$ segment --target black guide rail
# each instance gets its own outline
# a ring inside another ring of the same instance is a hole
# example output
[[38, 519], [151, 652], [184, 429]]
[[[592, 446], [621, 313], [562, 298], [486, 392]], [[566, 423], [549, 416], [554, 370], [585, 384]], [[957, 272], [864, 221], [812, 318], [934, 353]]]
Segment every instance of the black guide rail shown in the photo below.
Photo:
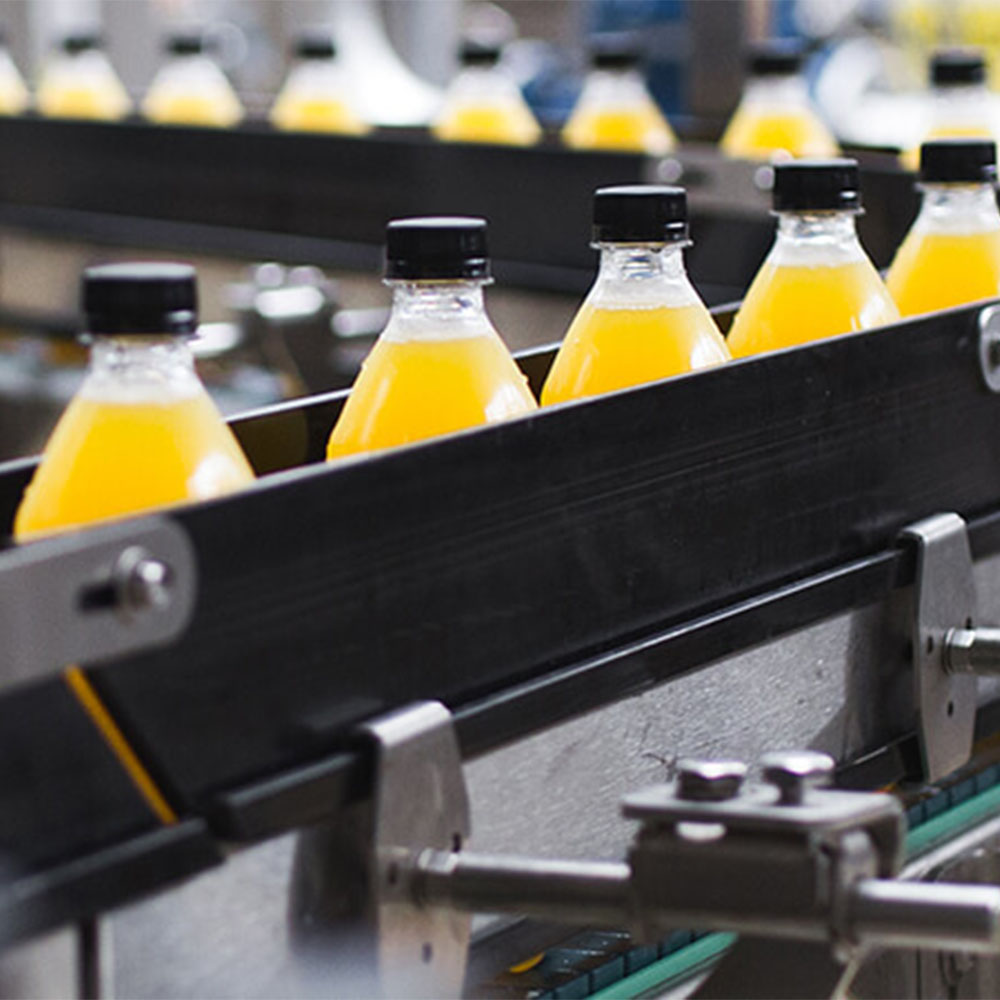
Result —
[[[23, 117], [0, 117], [0, 147], [6, 151], [0, 177], [0, 225], [106, 244], [378, 270], [385, 223], [396, 216], [469, 213], [490, 219], [492, 252], [500, 281], [536, 288], [580, 292], [591, 282], [595, 258], [589, 246], [592, 192], [601, 185], [642, 182], [654, 174], [654, 161], [638, 154], [566, 150], [554, 138], [534, 148], [439, 143], [419, 130], [383, 130], [365, 138], [278, 132], [259, 122], [228, 130], [156, 125], [134, 120], [118, 124]], [[714, 190], [733, 170], [712, 169], [713, 154], [701, 155], [682, 180], [690, 188], [694, 245], [688, 253], [689, 273], [712, 304], [740, 297], [767, 250], [774, 232], [766, 197], [750, 181], [756, 167], [746, 163], [747, 187], [737, 206], [719, 201]], [[911, 179], [889, 158], [868, 157], [864, 182], [867, 210], [861, 230], [880, 267], [887, 264], [916, 208]]]
[[[894, 542], [900, 527], [935, 512], [955, 510], [970, 520], [976, 557], [1000, 551], [1000, 436], [988, 432], [1000, 419], [1000, 398], [985, 387], [978, 364], [978, 306], [731, 364], [379, 455], [326, 466], [322, 448], [344, 394], [315, 397], [238, 419], [233, 426], [259, 472], [282, 469], [238, 496], [176, 509], [170, 516], [188, 533], [198, 556], [199, 601], [188, 632], [169, 649], [88, 667], [85, 675], [179, 818], [206, 822], [213, 838], [253, 840], [314, 821], [367, 790], [366, 762], [351, 745], [352, 730], [364, 718], [416, 699], [440, 698], [456, 713], [464, 754], [474, 756], [620, 698], [633, 695], [727, 654], [878, 599], [912, 580], [913, 564]], [[91, 792], [76, 790], [77, 821], [60, 823], [62, 800], [101, 757], [94, 731], [52, 722], [66, 686], [58, 678], [0, 695], [0, 714], [17, 722], [0, 726], [0, 854], [25, 875], [44, 874], [83, 856], [122, 849], [156, 827], [133, 795], [97, 808]], [[0, 466], [0, 530], [7, 530], [32, 463]], [[537, 389], [552, 355], [543, 349], [520, 359]], [[114, 885], [124, 901], [135, 891], [125, 877]]]

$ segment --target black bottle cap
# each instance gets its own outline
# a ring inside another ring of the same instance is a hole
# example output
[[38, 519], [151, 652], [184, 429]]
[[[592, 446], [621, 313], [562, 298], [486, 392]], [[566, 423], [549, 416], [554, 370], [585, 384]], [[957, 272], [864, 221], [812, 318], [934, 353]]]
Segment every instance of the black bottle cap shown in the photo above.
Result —
[[683, 242], [688, 240], [688, 227], [686, 193], [682, 187], [647, 185], [632, 185], [600, 188], [594, 193], [593, 208], [593, 241], [599, 243]]
[[309, 60], [335, 59], [337, 52], [336, 45], [331, 34], [327, 32], [317, 30], [303, 33], [296, 38], [293, 47], [294, 54], [297, 58]]
[[804, 48], [794, 41], [772, 41], [755, 45], [748, 49], [746, 57], [746, 67], [749, 74], [756, 77], [771, 76], [793, 76], [799, 73], [802, 67], [804, 56]]
[[596, 69], [615, 70], [626, 70], [638, 66], [642, 58], [642, 53], [639, 47], [630, 38], [619, 35], [606, 35], [596, 37], [592, 40], [589, 53], [591, 66]]
[[203, 32], [193, 29], [191, 30], [177, 31], [172, 33], [166, 38], [165, 47], [169, 54], [177, 56], [188, 56], [201, 54], [212, 49], [212, 44], [205, 36]]
[[102, 40], [98, 33], [90, 31], [79, 31], [64, 36], [59, 45], [66, 54], [78, 54], [83, 52], [101, 48]]
[[994, 140], [982, 139], [955, 138], [929, 141], [922, 144], [920, 152], [920, 180], [927, 183], [993, 183], [996, 179], [996, 146]]
[[485, 219], [468, 217], [422, 217], [391, 221], [386, 228], [385, 278], [392, 280], [438, 280], [487, 278], [491, 274], [486, 235], [487, 224]]
[[984, 58], [980, 51], [972, 49], [948, 49], [935, 52], [932, 56], [930, 66], [930, 75], [932, 86], [943, 87], [981, 84], [985, 82], [986, 70]]
[[840, 211], [857, 210], [861, 208], [861, 200], [858, 165], [856, 160], [847, 158], [800, 160], [774, 164], [774, 182], [772, 194], [773, 207], [774, 211]]
[[488, 67], [495, 66], [500, 60], [502, 53], [501, 46], [488, 44], [470, 40], [465, 40], [459, 48], [459, 59], [462, 66], [468, 66]]
[[110, 335], [147, 334], [189, 334], [195, 331], [197, 323], [197, 294], [195, 269], [187, 264], [149, 262], [105, 265], [88, 268], [84, 271], [82, 281], [82, 302], [88, 333]]

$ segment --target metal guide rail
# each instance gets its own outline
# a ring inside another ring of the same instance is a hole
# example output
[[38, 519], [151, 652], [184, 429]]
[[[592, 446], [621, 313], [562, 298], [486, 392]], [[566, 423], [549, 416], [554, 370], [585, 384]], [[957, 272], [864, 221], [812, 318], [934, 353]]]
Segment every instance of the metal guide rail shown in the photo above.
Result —
[[[998, 313], [975, 306], [741, 362], [337, 466], [321, 465], [324, 441], [345, 394], [314, 397], [238, 419], [232, 425], [260, 474], [285, 469], [242, 494], [0, 554], [5, 613], [28, 615], [21, 647], [4, 647], [0, 723], [0, 857], [10, 875], [0, 894], [0, 937], [17, 938], [112, 906], [220, 860], [222, 842], [256, 840], [325, 819], [369, 792], [372, 758], [355, 743], [358, 723], [401, 705], [431, 697], [450, 706], [465, 759], [670, 679], [732, 652], [878, 599], [915, 581], [917, 546], [896, 544], [901, 528], [935, 513], [953, 510], [965, 518], [974, 559], [1000, 551], [1000, 408], [994, 382]], [[921, 769], [911, 734], [886, 731], [858, 785], [875, 788]], [[33, 463], [0, 468], [0, 524], [6, 532]], [[79, 628], [81, 669], [62, 670], [66, 644], [41, 642], [36, 635], [53, 628]], [[536, 390], [545, 375], [551, 350], [520, 358]], [[192, 610], [158, 635], [151, 622], [177, 600]], [[60, 573], [66, 577], [49, 609], [37, 591]], [[188, 571], [169, 548], [176, 535], [191, 558]], [[32, 563], [32, 588], [17, 589], [25, 561]], [[129, 629], [133, 654], [113, 645]]]
[[[741, 295], [769, 246], [773, 231], [768, 192], [758, 183], [759, 165], [724, 160], [711, 147], [691, 147], [660, 161], [637, 154], [567, 150], [554, 140], [534, 149], [437, 142], [418, 130], [386, 130], [365, 138], [276, 132], [261, 123], [226, 130], [155, 125], [142, 122], [110, 123], [49, 120], [28, 116], [0, 119], [0, 144], [9, 152], [0, 179], [0, 223], [69, 238], [140, 247], [156, 247], [376, 270], [386, 221], [401, 216], [464, 213], [484, 216], [491, 222], [491, 249], [501, 281], [546, 289], [583, 291], [592, 279], [594, 260], [590, 247], [590, 201], [595, 188], [612, 183], [680, 182], [690, 190], [694, 244], [688, 256], [689, 272], [710, 302], [721, 302]], [[867, 211], [861, 222], [862, 236], [879, 265], [886, 265], [917, 210], [912, 181], [891, 159], [869, 156], [864, 182]]]

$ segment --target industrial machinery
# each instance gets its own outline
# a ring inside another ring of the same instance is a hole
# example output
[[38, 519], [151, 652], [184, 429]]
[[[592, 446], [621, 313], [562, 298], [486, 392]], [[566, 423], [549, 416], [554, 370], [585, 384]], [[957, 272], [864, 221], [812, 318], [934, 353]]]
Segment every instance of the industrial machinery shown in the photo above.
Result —
[[[998, 830], [999, 729], [997, 659], [1000, 445], [996, 436], [1000, 311], [991, 304], [966, 307], [541, 412], [509, 423], [331, 467], [320, 460], [344, 393], [319, 394], [237, 418], [232, 425], [262, 480], [243, 494], [0, 552], [3, 686], [0, 690], [0, 927], [5, 991], [140, 995], [356, 995], [631, 996], [697, 989], [700, 996], [987, 995], [1000, 933], [1000, 888], [954, 883], [991, 880]], [[0, 468], [0, 522], [7, 531], [32, 461]], [[553, 356], [545, 347], [518, 358], [537, 391]], [[743, 776], [759, 760], [762, 783]]]

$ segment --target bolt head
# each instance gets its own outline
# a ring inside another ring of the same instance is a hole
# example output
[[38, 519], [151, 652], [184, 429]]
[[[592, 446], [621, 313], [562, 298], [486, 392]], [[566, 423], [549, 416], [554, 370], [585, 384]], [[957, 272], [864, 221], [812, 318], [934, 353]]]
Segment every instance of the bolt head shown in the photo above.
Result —
[[738, 761], [717, 761], [683, 760], [678, 763], [677, 774], [677, 794], [679, 798], [690, 801], [723, 801], [734, 798], [739, 794], [747, 772], [746, 764]]
[[761, 758], [761, 767], [764, 779], [778, 788], [780, 793], [779, 801], [783, 804], [798, 804], [802, 802], [808, 788], [828, 785], [832, 779], [835, 765], [833, 758], [827, 754], [813, 751], [783, 751], [770, 753]]

